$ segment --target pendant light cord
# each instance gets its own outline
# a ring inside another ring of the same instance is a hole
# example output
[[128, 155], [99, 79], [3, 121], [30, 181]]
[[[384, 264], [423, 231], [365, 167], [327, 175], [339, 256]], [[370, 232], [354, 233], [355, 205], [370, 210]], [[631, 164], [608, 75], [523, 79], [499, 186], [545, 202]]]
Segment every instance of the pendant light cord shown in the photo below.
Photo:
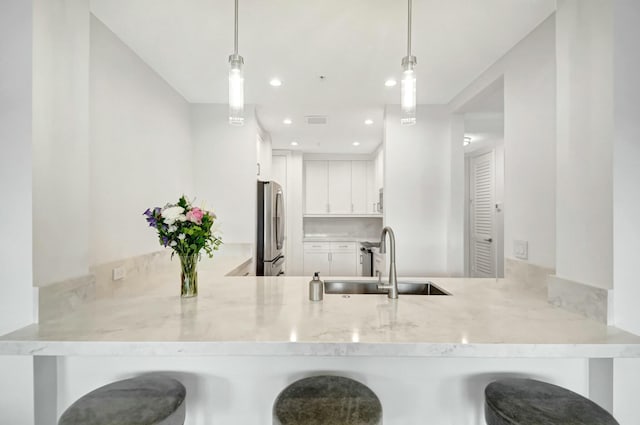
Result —
[[411, 56], [411, 48], [412, 16], [412, 0], [408, 0], [408, 29], [407, 56]]
[[234, 55], [238, 55], [238, 6], [239, 0], [235, 0], [235, 21], [234, 42]]

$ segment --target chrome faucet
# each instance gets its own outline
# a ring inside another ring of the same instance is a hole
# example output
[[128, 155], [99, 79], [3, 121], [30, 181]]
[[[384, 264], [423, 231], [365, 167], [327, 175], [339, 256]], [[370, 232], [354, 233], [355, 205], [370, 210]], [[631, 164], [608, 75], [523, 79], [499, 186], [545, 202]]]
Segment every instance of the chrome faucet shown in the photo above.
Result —
[[379, 275], [378, 289], [388, 289], [388, 297], [391, 299], [398, 299], [398, 291], [396, 267], [395, 256], [395, 238], [393, 230], [388, 226], [383, 228], [381, 233], [380, 250], [381, 255], [386, 253], [386, 235], [389, 234], [390, 244], [390, 264], [388, 284], [381, 284], [381, 275]]

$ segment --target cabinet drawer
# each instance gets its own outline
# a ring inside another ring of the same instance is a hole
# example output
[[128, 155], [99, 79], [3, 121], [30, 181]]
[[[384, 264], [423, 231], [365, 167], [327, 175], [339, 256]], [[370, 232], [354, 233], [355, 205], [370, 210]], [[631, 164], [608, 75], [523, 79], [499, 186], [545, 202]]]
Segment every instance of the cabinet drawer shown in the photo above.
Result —
[[303, 247], [305, 252], [327, 252], [331, 250], [331, 243], [329, 242], [304, 242]]
[[354, 242], [331, 242], [330, 245], [331, 251], [335, 252], [336, 251], [355, 251], [356, 249], [356, 245], [358, 245]]

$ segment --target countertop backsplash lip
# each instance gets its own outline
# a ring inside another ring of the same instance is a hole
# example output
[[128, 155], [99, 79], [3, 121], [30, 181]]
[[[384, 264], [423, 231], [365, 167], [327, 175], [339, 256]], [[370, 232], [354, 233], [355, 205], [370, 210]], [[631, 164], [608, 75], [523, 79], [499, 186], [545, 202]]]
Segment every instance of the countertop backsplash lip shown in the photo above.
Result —
[[[149, 253], [127, 258], [98, 265], [92, 266], [88, 275], [34, 288], [38, 291], [38, 320], [43, 321], [63, 317], [75, 311], [84, 304], [108, 298], [117, 297], [132, 291], [143, 291], [153, 289], [153, 279], [149, 278], [151, 274], [156, 273], [160, 270], [179, 273], [179, 261], [171, 258], [171, 252], [167, 248]], [[213, 260], [203, 255], [204, 267], [214, 267], [218, 274], [224, 275], [244, 266], [253, 259], [252, 244], [225, 244], [214, 255]], [[124, 268], [126, 277], [121, 280], [112, 280], [112, 270], [117, 267]]]

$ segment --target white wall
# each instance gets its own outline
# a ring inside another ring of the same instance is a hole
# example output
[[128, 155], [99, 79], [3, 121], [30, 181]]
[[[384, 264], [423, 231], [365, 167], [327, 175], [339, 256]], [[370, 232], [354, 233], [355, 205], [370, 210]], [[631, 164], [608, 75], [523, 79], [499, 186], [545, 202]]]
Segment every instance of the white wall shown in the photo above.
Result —
[[256, 137], [256, 141], [257, 161], [259, 165], [257, 171], [257, 179], [265, 181], [273, 179], [272, 174], [272, 140], [270, 135], [259, 126], [258, 129], [258, 134]]
[[91, 149], [90, 153], [91, 203], [90, 217], [91, 241], [91, 265], [100, 264], [159, 250], [157, 238], [152, 230], [146, 226], [142, 214], [147, 207], [162, 206], [168, 202], [176, 202], [182, 194], [193, 196], [193, 154], [190, 129], [189, 104], [156, 73], [125, 45], [101, 22], [101, 21], [91, 16], [91, 60], [90, 89]]
[[286, 258], [285, 269], [285, 273], [290, 276], [299, 276], [303, 274], [303, 245], [302, 245], [303, 233], [303, 156], [301, 152], [279, 151], [273, 151], [273, 179], [283, 184], [287, 214], [286, 219], [286, 233], [285, 237], [286, 241], [285, 254]]
[[33, 46], [33, 200], [34, 251], [33, 255], [34, 281], [35, 285], [43, 285], [88, 274], [89, 256], [89, 6], [88, 0], [35, 0], [33, 4], [34, 19]]
[[104, 383], [152, 371], [165, 371], [183, 382], [187, 388], [187, 425], [227, 424], [240, 425], [271, 424], [273, 403], [279, 392], [295, 380], [318, 374], [332, 374], [350, 377], [362, 382], [373, 390], [382, 402], [384, 423], [390, 425], [421, 425], [426, 423], [440, 425], [485, 425], [483, 414], [484, 387], [493, 380], [509, 376], [527, 376], [551, 382], [585, 395], [589, 393], [588, 359], [510, 359], [414, 358], [320, 357], [298, 356], [261, 358], [257, 357], [205, 357], [184, 358], [160, 357], [114, 358], [92, 357], [67, 357], [59, 359], [59, 406], [60, 412], [80, 396]]
[[191, 126], [194, 154], [193, 170], [195, 174], [195, 192], [199, 200], [206, 202], [207, 207], [214, 210], [217, 215], [222, 238], [225, 243], [255, 243], [256, 239], [257, 158], [256, 143], [258, 128], [254, 115], [254, 107], [250, 105], [245, 106], [245, 125], [240, 127], [228, 125], [228, 106], [221, 104], [191, 104]]
[[447, 247], [449, 231], [448, 224], [450, 203], [451, 123], [450, 116], [444, 107], [419, 105], [417, 112], [417, 124], [413, 126], [400, 126], [400, 106], [388, 105], [386, 109], [384, 144], [384, 224], [393, 228], [396, 238], [396, 254], [398, 274], [406, 276], [428, 275], [435, 276], [448, 274]]
[[292, 152], [288, 158], [287, 169], [287, 173], [289, 193], [289, 198], [291, 207], [288, 220], [290, 226], [291, 250], [290, 260], [287, 267], [288, 274], [294, 276], [303, 274], [303, 247], [302, 243], [303, 233], [303, 155], [299, 152]]
[[[30, 323], [33, 319], [32, 282], [32, 57], [33, 37], [32, 2], [21, 0], [3, 0], [0, 18], [0, 118], [0, 198], [4, 207], [0, 211], [0, 233], [2, 237], [0, 248], [0, 335]], [[27, 356], [16, 357], [2, 356], [0, 360], [0, 408], [3, 423], [15, 425], [31, 425], [33, 421], [33, 378], [32, 359]]]
[[467, 220], [465, 213], [466, 206], [464, 189], [465, 185], [465, 168], [464, 147], [462, 142], [464, 137], [464, 120], [462, 115], [451, 115], [451, 135], [449, 143], [450, 157], [451, 166], [449, 172], [449, 179], [450, 197], [447, 212], [447, 223], [448, 227], [447, 238], [447, 275], [452, 276], [461, 276], [465, 275], [466, 268], [465, 261], [465, 220]]
[[513, 258], [513, 240], [529, 241], [529, 263], [551, 268], [555, 266], [556, 227], [555, 223], [556, 207], [555, 190], [556, 158], [556, 127], [555, 123], [556, 97], [555, 56], [555, 20], [552, 15], [503, 57], [494, 64], [452, 100], [448, 106], [454, 112], [459, 110], [468, 102], [500, 78], [504, 77], [505, 116], [504, 131], [505, 159], [505, 176], [504, 213], [505, 241], [504, 250], [506, 258]]
[[611, 289], [613, 277], [613, 244], [612, 237], [613, 215], [612, 205], [613, 103], [613, 56], [612, 39], [613, 17], [612, 0], [563, 0], [558, 2], [557, 21], [558, 130], [557, 135], [557, 247], [556, 274], [562, 278]]
[[615, 20], [615, 102], [614, 106], [615, 120], [613, 171], [614, 190], [613, 195], [614, 268], [615, 324], [640, 335], [640, 310], [637, 302], [640, 298], [640, 286], [638, 282], [638, 267], [640, 232], [640, 189], [638, 185], [640, 181], [640, 106], [637, 101], [640, 97], [640, 50], [637, 43], [640, 38], [640, 29], [637, 24], [640, 18], [640, 5], [635, 1], [616, 1]]

